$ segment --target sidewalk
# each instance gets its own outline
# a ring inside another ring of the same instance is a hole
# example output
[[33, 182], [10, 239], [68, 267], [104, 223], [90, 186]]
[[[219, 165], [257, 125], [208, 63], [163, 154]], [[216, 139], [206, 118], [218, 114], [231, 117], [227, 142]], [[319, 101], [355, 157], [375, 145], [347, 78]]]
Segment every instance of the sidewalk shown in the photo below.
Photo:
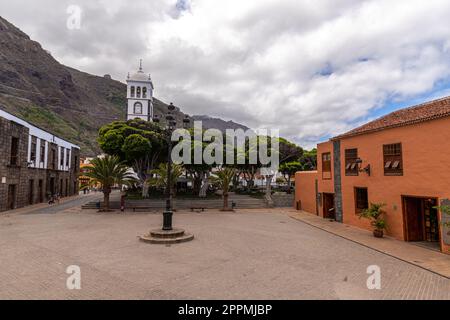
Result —
[[351, 226], [335, 222], [330, 221], [302, 211], [297, 211], [293, 209], [289, 209], [285, 211], [290, 217], [312, 226], [380, 252], [406, 262], [430, 271], [450, 279], [450, 256], [439, 252], [424, 248], [402, 241], [389, 237], [385, 237], [381, 239], [375, 238], [371, 232]]
[[92, 200], [94, 200], [101, 195], [103, 195], [101, 193], [95, 194], [90, 193], [92, 194], [81, 194], [63, 198], [61, 198], [60, 202], [57, 204], [50, 205], [46, 202], [45, 202], [11, 210], [0, 212], [0, 216], [14, 215], [27, 214], [42, 209], [58, 207], [71, 202], [75, 200], [87, 198], [92, 198]]

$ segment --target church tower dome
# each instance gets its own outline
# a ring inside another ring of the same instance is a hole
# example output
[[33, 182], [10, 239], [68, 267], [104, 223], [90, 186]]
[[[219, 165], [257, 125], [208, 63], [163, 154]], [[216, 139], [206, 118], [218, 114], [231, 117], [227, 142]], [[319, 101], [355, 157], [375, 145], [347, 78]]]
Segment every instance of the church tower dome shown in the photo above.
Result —
[[152, 80], [150, 74], [143, 73], [142, 60], [141, 58], [138, 71], [131, 74], [129, 73], [127, 77], [127, 98], [128, 102], [127, 109], [127, 120], [139, 118], [148, 121], [152, 121], [153, 115], [153, 91], [154, 89]]

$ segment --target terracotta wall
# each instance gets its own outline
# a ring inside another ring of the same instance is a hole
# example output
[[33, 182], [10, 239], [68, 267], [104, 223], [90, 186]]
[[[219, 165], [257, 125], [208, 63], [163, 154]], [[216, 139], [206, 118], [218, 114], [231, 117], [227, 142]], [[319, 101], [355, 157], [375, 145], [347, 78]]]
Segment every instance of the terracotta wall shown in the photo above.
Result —
[[[388, 234], [400, 240], [404, 240], [404, 231], [402, 201], [402, 196], [411, 196], [450, 199], [450, 118], [445, 118], [408, 126], [384, 130], [379, 132], [348, 138], [341, 140], [341, 155], [342, 163], [345, 163], [345, 149], [357, 148], [359, 157], [364, 161], [362, 167], [370, 163], [372, 172], [370, 177], [365, 173], [361, 173], [357, 176], [345, 176], [345, 164], [341, 167], [343, 199], [343, 211], [344, 223], [350, 224], [369, 229], [370, 227], [367, 221], [359, 219], [355, 212], [354, 187], [368, 187], [369, 202], [376, 203], [386, 203], [385, 211], [387, 212]], [[403, 163], [403, 176], [385, 176], [383, 164], [383, 144], [402, 143]], [[444, 251], [450, 249], [442, 244]]]
[[295, 181], [296, 185], [295, 192], [295, 203], [297, 204], [298, 201], [301, 201], [302, 210], [316, 215], [316, 205], [315, 184], [318, 177], [317, 171], [309, 171], [307, 172], [297, 172], [295, 176]]
[[[318, 189], [321, 194], [325, 193], [329, 193], [334, 194], [334, 168], [333, 147], [333, 143], [329, 141], [324, 143], [318, 144], [317, 149], [317, 157], [318, 175], [317, 173], [318, 181]], [[324, 174], [322, 171], [322, 154], [329, 153], [331, 154], [331, 174]], [[323, 211], [323, 200], [318, 204], [319, 208], [319, 215], [323, 217], [324, 216]]]

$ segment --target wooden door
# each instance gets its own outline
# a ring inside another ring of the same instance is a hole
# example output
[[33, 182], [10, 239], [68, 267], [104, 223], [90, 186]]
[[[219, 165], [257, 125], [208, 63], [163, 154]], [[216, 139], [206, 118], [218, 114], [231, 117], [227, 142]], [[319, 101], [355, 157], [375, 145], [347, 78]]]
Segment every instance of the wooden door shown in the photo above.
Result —
[[44, 200], [43, 187], [43, 180], [39, 180], [38, 185], [38, 191], [39, 201], [41, 204]]
[[323, 196], [323, 214], [324, 218], [329, 219], [335, 219], [334, 196], [334, 194], [328, 194], [324, 193]]
[[29, 180], [29, 184], [28, 201], [29, 205], [35, 204], [34, 203], [34, 180]]
[[14, 185], [9, 185], [8, 188], [8, 194], [7, 209], [11, 210], [14, 209], [15, 209], [16, 203], [16, 186]]
[[50, 184], [49, 188], [50, 192], [50, 196], [51, 196], [55, 195], [56, 191], [55, 193], [55, 178], [50, 178]]
[[411, 242], [424, 240], [424, 233], [423, 208], [423, 201], [419, 198], [414, 198], [408, 197], [404, 199], [405, 220], [406, 232], [406, 240]]

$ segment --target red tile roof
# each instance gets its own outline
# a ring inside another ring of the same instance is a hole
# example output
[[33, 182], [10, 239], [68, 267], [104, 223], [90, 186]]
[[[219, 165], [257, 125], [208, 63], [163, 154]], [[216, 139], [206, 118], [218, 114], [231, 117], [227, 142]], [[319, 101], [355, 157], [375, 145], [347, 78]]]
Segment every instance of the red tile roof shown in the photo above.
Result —
[[373, 121], [363, 125], [348, 132], [331, 139], [336, 140], [353, 136], [379, 131], [385, 129], [409, 125], [441, 118], [450, 116], [450, 97], [446, 97], [441, 99], [425, 103], [393, 112]]

